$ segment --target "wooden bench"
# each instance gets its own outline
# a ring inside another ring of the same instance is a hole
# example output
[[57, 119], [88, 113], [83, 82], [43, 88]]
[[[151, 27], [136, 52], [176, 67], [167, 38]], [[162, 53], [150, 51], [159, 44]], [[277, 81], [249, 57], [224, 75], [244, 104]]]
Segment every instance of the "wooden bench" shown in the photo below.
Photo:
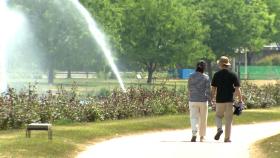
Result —
[[51, 140], [52, 140], [52, 125], [47, 123], [30, 123], [32, 124], [28, 124], [26, 130], [26, 137], [29, 138], [31, 137], [31, 130], [47, 130], [48, 132], [48, 139]]

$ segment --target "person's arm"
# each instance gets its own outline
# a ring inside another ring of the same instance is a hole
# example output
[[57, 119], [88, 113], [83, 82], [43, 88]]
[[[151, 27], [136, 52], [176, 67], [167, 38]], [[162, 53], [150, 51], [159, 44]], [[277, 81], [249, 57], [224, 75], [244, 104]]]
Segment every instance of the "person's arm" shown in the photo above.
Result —
[[243, 100], [240, 87], [235, 87], [235, 93], [238, 98], [238, 101], [243, 103]]
[[216, 73], [215, 73], [212, 80], [211, 85], [211, 96], [212, 110], [215, 110], [216, 102], [216, 98], [217, 88]]
[[212, 86], [211, 89], [211, 98], [212, 110], [215, 110], [216, 104], [216, 97], [217, 87]]
[[188, 96], [190, 99], [190, 84], [191, 78], [189, 78], [188, 81], [187, 90], [188, 88]]
[[212, 105], [211, 93], [211, 89], [209, 77], [206, 81], [206, 93], [205, 91], [207, 99], [210, 105]]
[[211, 89], [211, 99], [212, 101], [216, 101], [216, 97], [217, 87], [212, 86]]
[[240, 81], [237, 77], [235, 74], [234, 78], [235, 76], [234, 81], [235, 92], [234, 92], [237, 97], [238, 97], [238, 101], [243, 103], [243, 99], [241, 93], [240, 85]]

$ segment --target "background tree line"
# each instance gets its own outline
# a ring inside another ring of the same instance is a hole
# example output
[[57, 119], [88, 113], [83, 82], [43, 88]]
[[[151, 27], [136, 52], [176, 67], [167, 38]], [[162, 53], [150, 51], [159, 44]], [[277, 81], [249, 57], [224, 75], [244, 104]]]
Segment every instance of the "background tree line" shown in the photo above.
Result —
[[[279, 43], [280, 39], [280, 1], [276, 0], [174, 0], [79, 0], [91, 13], [107, 36], [115, 57], [117, 58], [118, 64], [122, 70], [133, 70], [138, 71], [144, 68], [148, 73], [148, 78], [147, 82], [151, 83], [153, 74], [156, 70], [161, 69], [166, 70], [170, 68], [181, 67], [193, 67], [194, 63], [199, 59], [205, 59], [209, 65], [221, 55], [227, 55], [232, 57], [237, 55], [236, 50], [245, 49], [252, 53], [260, 52], [264, 45], [274, 42]], [[68, 0], [62, 0], [58, 1], [52, 0], [27, 0], [23, 1], [17, 0], [11, 0], [9, 3], [26, 14], [37, 42], [42, 51], [39, 54], [45, 70], [49, 75], [49, 82], [53, 83], [53, 70], [68, 70], [69, 73], [74, 70], [91, 71], [101, 71], [108, 70], [106, 61], [95, 42], [90, 36], [87, 27], [83, 18]], [[211, 77], [211, 65], [208, 72]]]

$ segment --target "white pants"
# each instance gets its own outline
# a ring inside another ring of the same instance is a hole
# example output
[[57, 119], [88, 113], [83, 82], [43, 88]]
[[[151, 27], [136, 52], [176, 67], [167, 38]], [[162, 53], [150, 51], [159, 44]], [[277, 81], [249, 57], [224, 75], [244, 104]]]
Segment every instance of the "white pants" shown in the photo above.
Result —
[[199, 133], [200, 137], [205, 136], [206, 134], [207, 121], [208, 113], [208, 102], [189, 102], [190, 115], [190, 119], [192, 130], [193, 137], [194, 135], [195, 137], [198, 131], [198, 127], [196, 126], [199, 126]]

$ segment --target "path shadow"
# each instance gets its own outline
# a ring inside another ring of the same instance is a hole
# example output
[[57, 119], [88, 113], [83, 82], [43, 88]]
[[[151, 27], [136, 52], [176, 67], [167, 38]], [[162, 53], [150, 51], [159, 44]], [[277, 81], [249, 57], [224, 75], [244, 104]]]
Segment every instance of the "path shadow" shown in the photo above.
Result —
[[197, 142], [193, 142], [186, 140], [181, 141], [179, 140], [164, 140], [159, 142], [164, 143], [204, 143], [213, 144], [214, 143], [216, 144], [225, 143], [221, 141], [206, 141], [202, 142], [198, 141]]

